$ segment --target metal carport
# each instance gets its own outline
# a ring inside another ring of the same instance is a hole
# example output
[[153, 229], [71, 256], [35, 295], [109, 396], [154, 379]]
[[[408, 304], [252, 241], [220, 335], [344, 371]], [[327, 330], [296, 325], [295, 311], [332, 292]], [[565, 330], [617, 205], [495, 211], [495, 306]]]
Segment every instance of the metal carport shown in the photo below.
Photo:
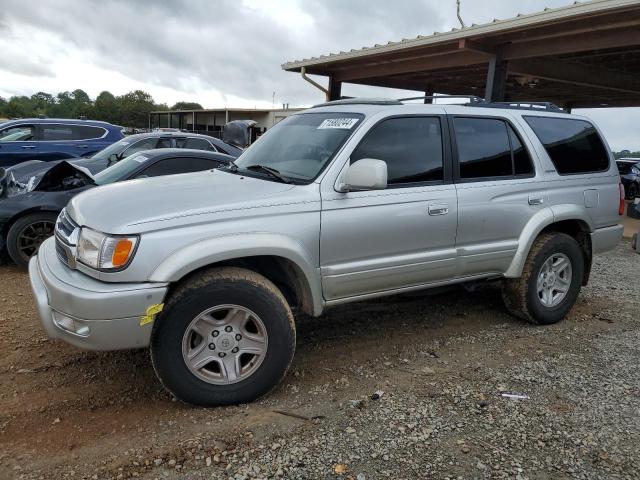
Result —
[[410, 39], [286, 63], [281, 67], [285, 70], [329, 77], [327, 96], [331, 100], [340, 98], [342, 83], [351, 83], [421, 91], [429, 95], [435, 92], [445, 94], [474, 94], [493, 101], [550, 101], [567, 108], [640, 106], [640, 2], [636, 0], [595, 0], [493, 22]]

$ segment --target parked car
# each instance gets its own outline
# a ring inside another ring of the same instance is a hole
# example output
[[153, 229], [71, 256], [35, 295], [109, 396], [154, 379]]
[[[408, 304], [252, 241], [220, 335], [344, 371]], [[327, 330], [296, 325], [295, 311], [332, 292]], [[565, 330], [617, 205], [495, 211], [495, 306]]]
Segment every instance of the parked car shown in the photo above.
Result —
[[619, 218], [624, 203], [615, 162], [598, 129], [588, 119], [550, 107], [487, 104], [478, 101], [468, 105], [405, 104], [400, 101], [355, 99], [324, 104], [280, 121], [226, 169], [103, 187], [73, 197], [56, 222], [56, 238], [47, 239], [29, 265], [31, 283], [42, 324], [48, 335], [85, 349], [106, 350], [149, 347], [153, 366], [162, 384], [178, 398], [193, 404], [209, 406], [249, 402], [270, 390], [284, 377], [294, 355], [296, 334], [293, 311], [317, 316], [331, 306], [392, 294], [466, 282], [501, 281], [506, 308], [514, 315], [535, 324], [553, 324], [566, 316], [589, 277], [592, 256], [615, 247], [623, 236]]
[[87, 120], [55, 119], [32, 118], [8, 121], [0, 124], [0, 167], [8, 167], [29, 160], [36, 160], [49, 161], [74, 157], [89, 156], [123, 138], [120, 128], [106, 122]]
[[625, 197], [628, 199], [633, 199], [640, 196], [640, 158], [624, 158], [616, 161], [617, 166], [620, 174], [621, 181], [624, 187], [625, 193]]
[[[11, 172], [0, 172], [0, 178], [4, 177], [0, 182], [0, 250], [6, 249], [10, 257], [17, 265], [26, 267], [31, 256], [35, 255], [41, 243], [53, 234], [55, 221], [59, 213], [72, 197], [92, 187], [133, 179], [177, 174], [212, 169], [231, 162], [233, 157], [221, 153], [198, 150], [168, 148], [159, 150], [148, 150], [135, 153], [93, 176], [88, 170], [66, 161], [62, 161], [39, 176], [32, 177], [28, 184], [17, 183], [11, 176]], [[138, 199], [129, 199], [125, 200], [135, 203]]]
[[[88, 169], [92, 174], [96, 174], [111, 165], [131, 155], [144, 150], [167, 148], [183, 148], [210, 151], [226, 154], [235, 158], [241, 154], [242, 150], [219, 139], [204, 135], [187, 133], [157, 132], [128, 136], [87, 158], [73, 159], [67, 159], [70, 163]], [[60, 161], [43, 162], [36, 160], [31, 160], [8, 168], [16, 181], [27, 183], [31, 177], [42, 175]]]

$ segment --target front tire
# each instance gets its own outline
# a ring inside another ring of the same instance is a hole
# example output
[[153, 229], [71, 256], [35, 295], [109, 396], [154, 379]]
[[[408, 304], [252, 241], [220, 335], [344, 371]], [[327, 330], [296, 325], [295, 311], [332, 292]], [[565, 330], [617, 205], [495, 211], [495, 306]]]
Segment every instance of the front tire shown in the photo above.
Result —
[[578, 242], [571, 236], [561, 233], [547, 233], [539, 236], [534, 243], [528, 256], [520, 278], [504, 280], [502, 293], [506, 308], [515, 316], [535, 324], [553, 324], [563, 319], [574, 305], [580, 292], [585, 266], [584, 255]]
[[21, 268], [26, 268], [31, 257], [37, 254], [38, 249], [44, 240], [53, 235], [56, 221], [58, 214], [51, 212], [40, 212], [31, 214], [18, 219], [10, 228], [7, 237], [7, 251], [12, 261]]
[[269, 391], [282, 380], [292, 360], [295, 349], [295, 324], [290, 308], [282, 294], [272, 282], [253, 271], [232, 267], [223, 267], [198, 274], [181, 286], [173, 293], [153, 326], [150, 351], [154, 369], [164, 387], [181, 400], [198, 406], [217, 406], [250, 402]]

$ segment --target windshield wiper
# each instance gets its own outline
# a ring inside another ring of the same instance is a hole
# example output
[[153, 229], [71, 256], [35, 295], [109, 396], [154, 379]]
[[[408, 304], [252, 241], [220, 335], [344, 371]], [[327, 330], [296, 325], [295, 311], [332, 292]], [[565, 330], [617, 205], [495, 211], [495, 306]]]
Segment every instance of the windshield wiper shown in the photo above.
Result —
[[258, 164], [253, 165], [246, 166], [246, 170], [258, 171], [266, 173], [272, 177], [284, 183], [290, 184], [291, 180], [283, 175], [277, 170], [273, 168]]

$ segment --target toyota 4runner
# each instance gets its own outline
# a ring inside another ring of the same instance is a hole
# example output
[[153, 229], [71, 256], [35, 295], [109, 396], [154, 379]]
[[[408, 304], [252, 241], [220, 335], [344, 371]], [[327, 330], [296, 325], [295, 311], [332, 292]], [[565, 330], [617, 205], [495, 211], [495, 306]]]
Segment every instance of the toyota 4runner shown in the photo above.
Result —
[[403, 292], [471, 281], [501, 280], [506, 310], [533, 324], [552, 324], [566, 316], [589, 277], [593, 255], [616, 247], [623, 233], [618, 221], [624, 205], [617, 169], [605, 140], [593, 122], [546, 104], [495, 104], [475, 100], [463, 105], [429, 105], [390, 100], [352, 99], [326, 103], [286, 118], [227, 167], [205, 172], [125, 182], [92, 189], [73, 198], [57, 220], [54, 237], [44, 242], [28, 269], [41, 321], [48, 335], [85, 349], [106, 350], [149, 347], [153, 366], [162, 384], [180, 400], [206, 406], [248, 402], [267, 392], [283, 378], [295, 353], [296, 331], [293, 312], [299, 311], [315, 316], [334, 305]]

